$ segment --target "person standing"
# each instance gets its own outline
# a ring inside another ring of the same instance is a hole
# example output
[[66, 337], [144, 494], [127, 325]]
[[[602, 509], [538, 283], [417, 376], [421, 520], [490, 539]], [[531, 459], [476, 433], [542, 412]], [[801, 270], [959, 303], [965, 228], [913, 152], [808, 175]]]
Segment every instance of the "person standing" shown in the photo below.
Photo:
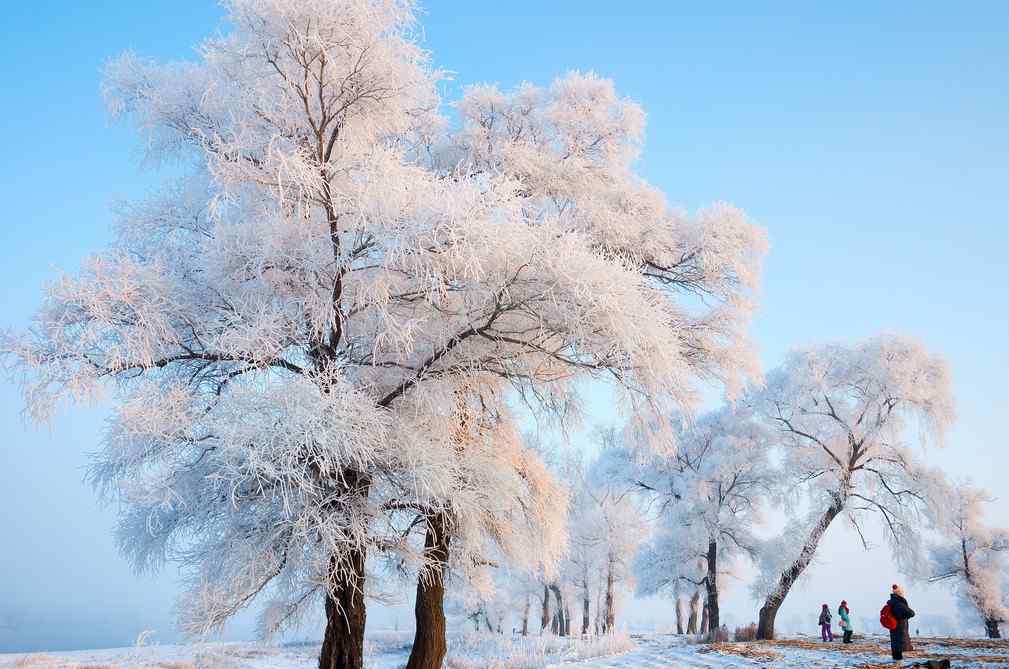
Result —
[[893, 584], [892, 591], [888, 604], [891, 613], [897, 622], [896, 627], [890, 630], [892, 656], [895, 661], [903, 660], [903, 653], [913, 650], [909, 633], [909, 619], [915, 616], [915, 612], [910, 608], [903, 589], [897, 584]]
[[852, 643], [852, 637], [853, 631], [850, 616], [850, 612], [846, 600], [842, 600], [839, 607], [838, 612], [840, 620], [840, 626], [843, 632], [843, 643], [848, 644]]
[[824, 603], [822, 607], [819, 618], [819, 624], [821, 628], [821, 637], [824, 642], [833, 641], [833, 637], [831, 627], [831, 615], [828, 604]]

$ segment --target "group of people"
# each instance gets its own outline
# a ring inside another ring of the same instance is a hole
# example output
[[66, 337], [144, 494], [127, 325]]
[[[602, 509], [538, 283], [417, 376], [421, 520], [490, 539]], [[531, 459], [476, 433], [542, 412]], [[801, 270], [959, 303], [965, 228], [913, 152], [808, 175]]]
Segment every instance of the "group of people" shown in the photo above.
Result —
[[[843, 633], [843, 643], [851, 643], [853, 631], [850, 618], [850, 612], [846, 600], [842, 600], [838, 609], [838, 614], [840, 621], [840, 626]], [[832, 615], [829, 606], [825, 602], [822, 606], [819, 618], [822, 640], [826, 642], [832, 642], [834, 639], [832, 628]]]
[[[891, 591], [891, 595], [881, 615], [881, 623], [887, 610], [895, 622], [895, 627], [889, 628], [892, 656], [894, 660], [903, 660], [903, 652], [913, 650], [909, 632], [909, 619], [915, 616], [915, 612], [909, 607], [904, 590], [897, 584], [893, 584]], [[849, 609], [847, 601], [842, 600], [838, 608], [838, 615], [843, 636], [843, 643], [851, 643], [853, 631]], [[832, 642], [834, 638], [831, 625], [832, 617], [829, 605], [823, 603], [819, 618], [822, 639], [826, 642]]]

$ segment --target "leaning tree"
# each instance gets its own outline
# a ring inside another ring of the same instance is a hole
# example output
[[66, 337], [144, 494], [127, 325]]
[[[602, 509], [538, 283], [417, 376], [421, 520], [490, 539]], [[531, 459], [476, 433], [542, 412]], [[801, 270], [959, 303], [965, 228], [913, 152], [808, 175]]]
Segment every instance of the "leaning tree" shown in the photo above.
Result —
[[916, 341], [905, 337], [881, 335], [854, 346], [830, 345], [791, 353], [782, 366], [769, 374], [765, 387], [754, 390], [747, 400], [776, 431], [783, 451], [782, 469], [796, 495], [805, 495], [810, 513], [781, 537], [776, 550], [763, 553], [763, 578], [756, 583], [765, 597], [759, 616], [757, 638], [773, 638], [776, 613], [793, 585], [808, 567], [828, 526], [844, 514], [866, 544], [863, 526], [868, 516], [880, 519], [899, 565], [908, 568], [921, 549], [921, 530], [930, 519], [942, 478], [924, 465], [907, 443], [911, 440], [941, 443], [955, 412], [947, 364]]
[[[4, 336], [5, 360], [21, 377], [32, 416], [44, 420], [61, 400], [85, 401], [106, 390], [114, 397], [113, 418], [91, 471], [94, 482], [120, 501], [119, 544], [138, 569], [152, 569], [174, 559], [188, 576], [183, 623], [194, 634], [217, 628], [256, 599], [270, 598], [263, 626], [276, 630], [321, 603], [327, 616], [320, 667], [362, 666], [367, 561], [370, 550], [409, 551], [388, 530], [403, 516], [401, 490], [421, 490], [431, 469], [418, 468], [445, 430], [417, 429], [417, 418], [455, 405], [459, 380], [491, 376], [550, 407], [564, 406], [579, 375], [614, 379], [627, 406], [648, 414], [694, 400], [691, 380], [706, 374], [736, 387], [755, 364], [744, 330], [764, 248], [762, 233], [733, 208], [721, 204], [692, 218], [666, 208], [659, 194], [635, 178], [630, 166], [642, 131], [638, 107], [616, 98], [608, 81], [572, 76], [538, 96], [527, 115], [521, 102], [499, 108], [536, 125], [510, 126], [486, 97], [467, 95], [459, 138], [442, 140], [435, 73], [414, 38], [414, 17], [408, 0], [234, 0], [228, 3], [230, 31], [203, 44], [197, 61], [163, 65], [126, 55], [108, 66], [105, 92], [112, 112], [133, 120], [144, 135], [150, 162], [172, 162], [176, 176], [158, 196], [125, 207], [113, 245], [52, 285], [30, 331]], [[681, 300], [684, 293], [706, 296], [704, 304]]]
[[984, 521], [984, 505], [993, 499], [982, 490], [969, 485], [951, 486], [950, 494], [944, 501], [944, 511], [939, 529], [942, 540], [930, 550], [929, 581], [947, 583], [955, 590], [963, 609], [983, 621], [987, 638], [1001, 638], [1000, 626], [1009, 618], [1009, 607], [1004, 589], [1009, 565], [1009, 531], [988, 526]]

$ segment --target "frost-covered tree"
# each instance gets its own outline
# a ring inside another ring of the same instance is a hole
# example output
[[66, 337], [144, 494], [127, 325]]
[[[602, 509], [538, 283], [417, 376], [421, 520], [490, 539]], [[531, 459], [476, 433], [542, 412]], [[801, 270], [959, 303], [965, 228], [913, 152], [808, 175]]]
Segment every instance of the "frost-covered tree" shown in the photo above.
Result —
[[942, 479], [924, 465], [907, 443], [916, 440], [940, 443], [955, 414], [948, 365], [913, 339], [883, 335], [853, 346], [831, 345], [794, 352], [768, 376], [766, 385], [750, 394], [749, 401], [776, 432], [783, 450], [783, 469], [795, 494], [805, 496], [810, 515], [786, 531], [773, 551], [766, 551], [762, 577], [754, 588], [765, 596], [758, 623], [758, 638], [773, 638], [775, 615], [788, 592], [812, 560], [823, 534], [837, 517], [844, 515], [866, 542], [862, 527], [867, 517], [874, 516], [882, 523], [899, 565], [908, 569], [921, 552], [921, 532]]
[[[691, 374], [719, 379], [732, 395], [743, 378], [756, 376], [760, 366], [745, 329], [753, 308], [752, 296], [759, 283], [761, 262], [768, 245], [763, 230], [749, 223], [741, 211], [723, 202], [703, 209], [695, 217], [668, 207], [663, 194], [633, 172], [644, 134], [644, 113], [638, 105], [617, 95], [612, 81], [590, 74], [572, 72], [545, 89], [526, 83], [507, 93], [489, 85], [469, 86], [458, 106], [463, 124], [445, 151], [442, 162], [460, 162], [479, 173], [510, 175], [519, 182], [525, 213], [535, 221], [556, 221], [561, 228], [586, 240], [596, 251], [614, 259], [672, 300], [669, 325], [678, 335], [677, 353], [689, 362]], [[679, 403], [691, 403], [693, 386], [681, 383], [673, 398]]]
[[[446, 571], [451, 566], [457, 580], [473, 585], [487, 626], [498, 629], [506, 616], [508, 589], [495, 586], [503, 577], [488, 576], [486, 568], [506, 565], [510, 573], [554, 573], [566, 544], [567, 494], [548, 470], [535, 450], [526, 446], [520, 433], [508, 415], [505, 402], [494, 398], [502, 389], [494, 385], [496, 378], [488, 375], [483, 384], [456, 384], [453, 404], [441, 411], [417, 416], [417, 432], [443, 434], [433, 421], [449, 431], [418, 454], [398, 498], [385, 503], [386, 508], [407, 511], [408, 527], [424, 526], [423, 560], [415, 598], [416, 634], [407, 669], [440, 665], [446, 651], [444, 604]], [[425, 481], [423, 487], [410, 484], [418, 476]]]
[[601, 633], [614, 632], [622, 588], [633, 585], [633, 566], [639, 548], [647, 533], [647, 527], [641, 510], [630, 495], [626, 479], [617, 473], [623, 456], [614, 452], [604, 452], [586, 471], [576, 485], [581, 487], [575, 498], [582, 506], [572, 516], [571, 543], [580, 553], [572, 558], [575, 568], [571, 575], [581, 591], [583, 615], [590, 606], [586, 599], [594, 582], [597, 593], [597, 616]]
[[[368, 556], [376, 548], [418, 558], [422, 581], [453, 556], [442, 551], [451, 532], [460, 556], [480, 554], [508, 517], [453, 501], [446, 481], [483, 481], [489, 498], [499, 494], [513, 501], [522, 450], [512, 448], [500, 479], [485, 469], [484, 449], [455, 449], [451, 438], [461, 418], [451, 412], [461, 386], [490, 388], [500, 404], [505, 385], [549, 410], [570, 406], [574, 379], [586, 376], [610, 379], [633, 415], [660, 415], [694, 400], [693, 380], [708, 376], [737, 389], [757, 365], [745, 331], [764, 249], [763, 233], [732, 207], [717, 204], [692, 218], [672, 209], [632, 172], [643, 126], [640, 109], [615, 95], [610, 81], [572, 74], [545, 91], [526, 86], [511, 96], [475, 87], [460, 104], [460, 131], [445, 139], [434, 72], [417, 43], [410, 0], [230, 0], [228, 32], [203, 44], [197, 61], [159, 65], [128, 54], [109, 65], [104, 90], [112, 113], [132, 120], [143, 134], [151, 163], [172, 161], [185, 174], [148, 201], [125, 206], [113, 245], [52, 286], [30, 331], [6, 336], [1, 347], [22, 379], [31, 415], [44, 421], [61, 400], [85, 401], [106, 390], [114, 397], [113, 418], [91, 473], [99, 487], [120, 501], [119, 544], [139, 570], [178, 560], [190, 581], [181, 607], [187, 631], [207, 633], [257, 599], [270, 598], [263, 617], [264, 632], [281, 628], [321, 602], [327, 617], [320, 667], [361, 667]], [[419, 505], [433, 544], [418, 553], [396, 530]], [[467, 461], [440, 473], [431, 466], [453, 456]], [[486, 414], [506, 425], [507, 407], [495, 406]], [[495, 426], [487, 444], [508, 437]]]
[[932, 547], [930, 553], [930, 581], [949, 583], [960, 600], [961, 607], [968, 616], [982, 620], [988, 638], [1001, 638], [1000, 626], [1009, 618], [1005, 585], [1009, 570], [1009, 531], [990, 527], [983, 520], [985, 505], [993, 500], [988, 494], [972, 485], [954, 486], [943, 500], [944, 510], [942, 522], [939, 528], [943, 542]]
[[656, 537], [638, 558], [639, 590], [647, 595], [665, 591], [678, 596], [678, 587], [688, 584], [705, 589], [704, 610], [710, 631], [720, 628], [719, 587], [720, 577], [732, 572], [734, 563], [742, 556], [754, 557], [758, 543], [752, 533], [754, 527], [762, 523], [765, 506], [776, 488], [779, 474], [769, 463], [769, 434], [765, 427], [744, 413], [725, 408], [705, 415], [684, 427], [677, 436], [675, 449], [661, 451], [639, 464], [635, 473], [636, 485], [659, 503]]

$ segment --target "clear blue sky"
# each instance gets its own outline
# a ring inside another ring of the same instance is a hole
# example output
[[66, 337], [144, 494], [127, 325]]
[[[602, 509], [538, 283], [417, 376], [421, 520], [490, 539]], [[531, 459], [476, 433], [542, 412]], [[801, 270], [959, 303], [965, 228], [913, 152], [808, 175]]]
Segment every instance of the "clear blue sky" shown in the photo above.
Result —
[[[460, 2], [429, 0], [421, 21], [436, 64], [457, 73], [445, 92], [451, 99], [466, 82], [545, 83], [570, 69], [590, 69], [615, 80], [620, 92], [642, 103], [650, 121], [641, 170], [675, 202], [692, 208], [717, 199], [734, 201], [768, 229], [772, 245], [755, 333], [768, 368], [789, 348], [803, 343], [863, 337], [882, 329], [910, 332], [947, 356], [953, 367], [961, 414], [948, 451], [932, 454], [953, 472], [1000, 490], [1005, 470], [1009, 315], [1006, 273], [1009, 238], [1009, 3], [869, 3], [713, 3], [560, 1]], [[24, 326], [40, 297], [40, 285], [60, 268], [70, 270], [109, 239], [110, 203], [146, 192], [159, 176], [137, 169], [135, 137], [106, 120], [98, 90], [102, 63], [127, 48], [160, 59], [191, 58], [198, 40], [221, 27], [222, 9], [205, 0], [82, 3], [47, 0], [11, 4], [0, 27], [0, 132], [5, 143], [0, 168], [4, 260], [0, 265], [1, 324]], [[111, 544], [111, 517], [80, 482], [85, 453], [95, 447], [101, 429], [102, 409], [66, 414], [45, 430], [25, 428], [16, 392], [3, 384], [0, 459], [0, 650], [128, 644], [141, 629], [152, 628], [169, 641], [172, 576], [132, 577]], [[781, 620], [803, 615], [820, 600], [833, 602], [840, 571], [857, 593], [895, 578], [883, 553], [867, 557], [851, 553], [845, 528], [832, 528], [820, 572], [783, 609]], [[729, 606], [738, 623], [752, 615], [744, 590], [737, 587]], [[996, 512], [1009, 523], [1003, 499]], [[874, 611], [877, 595], [861, 611]]]

